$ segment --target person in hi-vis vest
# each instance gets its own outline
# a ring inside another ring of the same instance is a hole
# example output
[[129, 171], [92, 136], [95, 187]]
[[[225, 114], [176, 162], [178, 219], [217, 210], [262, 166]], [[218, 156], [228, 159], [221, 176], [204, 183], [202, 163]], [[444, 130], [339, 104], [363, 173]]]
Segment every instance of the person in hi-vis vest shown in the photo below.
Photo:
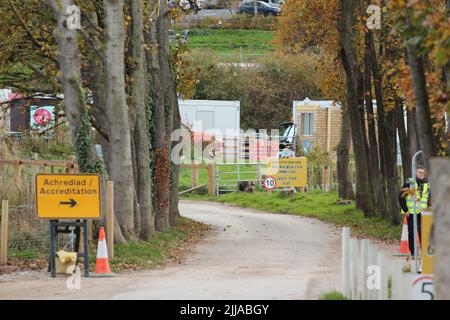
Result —
[[407, 217], [408, 229], [408, 243], [411, 256], [414, 256], [414, 231], [413, 223], [414, 205], [414, 201], [416, 202], [417, 228], [419, 239], [421, 238], [421, 212], [427, 210], [431, 205], [431, 194], [429, 184], [426, 177], [426, 173], [424, 167], [419, 167], [416, 172], [416, 176], [412, 186], [413, 190], [410, 189], [410, 181], [405, 181], [400, 191], [399, 198], [400, 207]]

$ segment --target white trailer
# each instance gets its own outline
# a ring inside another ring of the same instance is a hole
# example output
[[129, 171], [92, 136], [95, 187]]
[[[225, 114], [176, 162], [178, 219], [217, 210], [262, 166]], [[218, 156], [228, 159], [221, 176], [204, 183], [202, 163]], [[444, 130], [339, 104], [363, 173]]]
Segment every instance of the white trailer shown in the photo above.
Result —
[[222, 135], [239, 135], [240, 125], [240, 101], [234, 101], [202, 100], [183, 100], [179, 99], [179, 107], [181, 119], [181, 122], [194, 132], [207, 132], [212, 133], [212, 130], [216, 130]]

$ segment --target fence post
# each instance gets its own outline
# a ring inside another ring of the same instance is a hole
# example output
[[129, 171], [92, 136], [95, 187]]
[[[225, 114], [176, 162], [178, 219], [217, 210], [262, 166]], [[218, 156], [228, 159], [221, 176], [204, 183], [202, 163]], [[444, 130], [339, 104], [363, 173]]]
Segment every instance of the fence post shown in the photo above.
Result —
[[8, 200], [2, 200], [2, 214], [1, 233], [1, 237], [0, 258], [0, 264], [6, 264], [7, 262], [8, 240]]
[[107, 181], [106, 184], [106, 234], [108, 253], [108, 258], [113, 258], [114, 256], [114, 209], [113, 204], [114, 198], [114, 185], [113, 181]]
[[213, 164], [208, 164], [207, 168], [208, 176], [208, 194], [211, 195], [215, 195], [216, 187], [215, 177], [214, 166]]
[[343, 271], [342, 277], [342, 281], [343, 295], [349, 299], [351, 295], [350, 290], [350, 269], [349, 252], [350, 234], [350, 230], [347, 226], [342, 229], [342, 273]]
[[261, 162], [260, 164], [259, 159], [257, 163], [258, 177], [258, 185], [261, 189], [262, 186], [261, 175]]
[[220, 195], [219, 182], [220, 184], [219, 169], [219, 165], [217, 162], [215, 165], [215, 170], [216, 180], [215, 178], [216, 186], [216, 195], [218, 196]]
[[199, 174], [199, 165], [197, 163], [193, 163], [192, 166], [192, 171], [191, 184], [191, 188], [194, 188], [198, 186]]

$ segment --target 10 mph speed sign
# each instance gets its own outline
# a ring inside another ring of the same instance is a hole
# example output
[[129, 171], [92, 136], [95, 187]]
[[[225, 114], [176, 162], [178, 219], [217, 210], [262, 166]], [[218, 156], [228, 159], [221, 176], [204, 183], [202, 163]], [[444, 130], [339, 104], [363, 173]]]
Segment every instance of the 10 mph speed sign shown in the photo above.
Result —
[[272, 176], [267, 176], [263, 181], [263, 187], [268, 190], [272, 190], [276, 188], [277, 187], [277, 183], [276, 178]]

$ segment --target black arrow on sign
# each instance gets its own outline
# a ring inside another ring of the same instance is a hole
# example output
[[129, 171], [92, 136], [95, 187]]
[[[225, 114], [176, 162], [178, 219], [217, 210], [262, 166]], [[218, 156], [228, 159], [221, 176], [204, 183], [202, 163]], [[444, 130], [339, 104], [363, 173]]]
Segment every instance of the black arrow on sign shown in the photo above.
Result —
[[70, 207], [75, 207], [73, 206], [77, 205], [77, 203], [74, 199], [70, 199], [70, 201], [68, 202], [60, 202], [60, 205], [70, 205]]

